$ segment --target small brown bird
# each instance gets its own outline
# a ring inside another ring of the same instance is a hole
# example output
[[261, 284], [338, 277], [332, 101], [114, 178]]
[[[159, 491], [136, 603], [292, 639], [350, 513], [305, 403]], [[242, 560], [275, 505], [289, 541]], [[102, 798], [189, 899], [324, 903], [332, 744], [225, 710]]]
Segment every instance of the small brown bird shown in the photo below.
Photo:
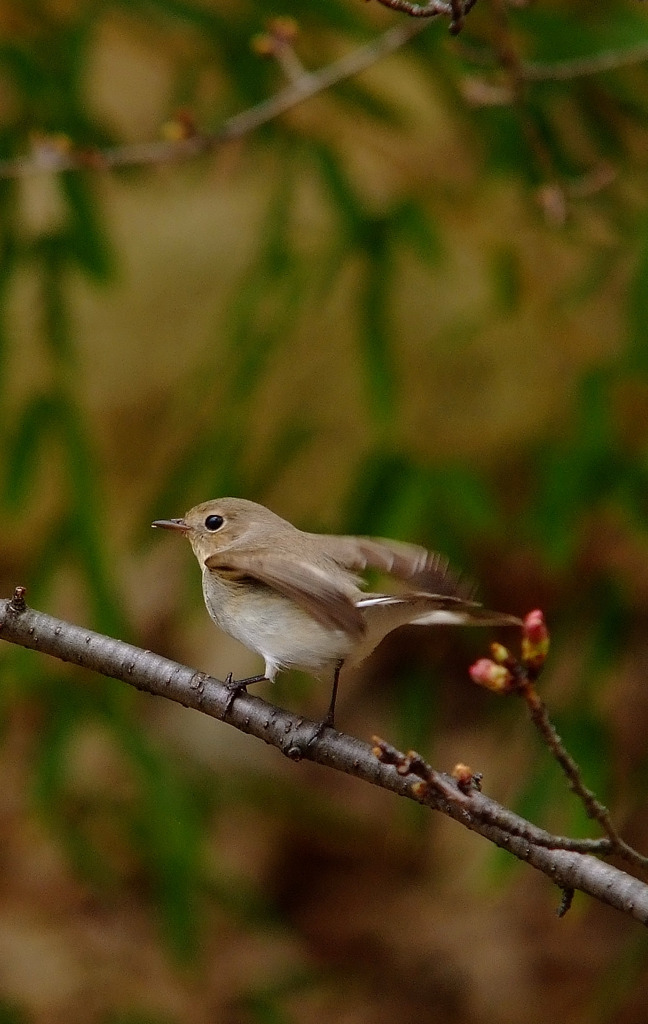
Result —
[[[301, 531], [262, 505], [243, 499], [227, 497], [202, 503], [188, 511], [183, 519], [157, 520], [152, 526], [181, 532], [188, 537], [202, 570], [204, 600], [211, 618], [222, 630], [265, 658], [265, 675], [235, 681], [227, 677], [233, 696], [249, 683], [266, 678], [272, 681], [280, 670], [293, 667], [303, 668], [317, 677], [331, 679], [333, 684], [330, 706], [323, 724], [333, 726], [339, 671], [365, 659], [389, 632], [405, 624], [521, 625], [517, 617], [487, 610], [471, 599], [471, 589], [451, 571], [445, 558], [418, 546], [385, 539], [317, 534]], [[370, 568], [410, 582], [414, 589], [398, 594], [364, 593], [359, 573]]]

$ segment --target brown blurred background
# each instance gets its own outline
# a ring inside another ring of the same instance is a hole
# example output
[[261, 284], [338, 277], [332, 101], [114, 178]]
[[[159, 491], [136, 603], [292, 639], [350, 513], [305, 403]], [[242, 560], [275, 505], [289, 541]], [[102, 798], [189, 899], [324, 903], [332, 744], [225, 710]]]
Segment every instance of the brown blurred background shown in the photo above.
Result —
[[[520, 614], [540, 605], [553, 629], [553, 649], [542, 690], [566, 743], [628, 840], [646, 850], [648, 394], [647, 73], [644, 62], [623, 58], [648, 38], [648, 19], [638, 1], [520, 4], [480, 0], [457, 40], [436, 20], [396, 53], [250, 134], [189, 163], [0, 178], [1, 595], [24, 583], [32, 606], [137, 643], [221, 677], [258, 672], [258, 659], [215, 631], [202, 605], [198, 571], [188, 546], [150, 531], [151, 519], [180, 515], [194, 503], [226, 493], [262, 501], [303, 528], [397, 536], [439, 549], [478, 581], [486, 604]], [[648, 1015], [646, 939], [639, 925], [583, 897], [558, 921], [559, 891], [455, 824], [314, 765], [296, 764], [220, 723], [3, 643], [0, 659], [0, 1022], [142, 1024], [225, 1021], [245, 1024], [435, 1022], [473, 1024], [639, 1022]], [[48, 147], [102, 149], [158, 138], [192, 123], [205, 132], [284, 87], [279, 63], [259, 56], [254, 39], [277, 13], [298, 19], [294, 50], [310, 71], [371, 42], [405, 16], [349, 0], [231, 5], [214, 0], [26, 0], [0, 3], [0, 141], [3, 157], [36, 160]], [[416, 747], [442, 771], [463, 760], [484, 773], [484, 791], [554, 832], [595, 835], [518, 705], [476, 691], [466, 669], [494, 637], [489, 631], [405, 630], [391, 637], [346, 686], [339, 703], [339, 727], [365, 739], [377, 732], [403, 748]], [[296, 673], [257, 691], [280, 704], [318, 716], [329, 695]], [[525, 81], [532, 61], [546, 65], [546, 81]], [[602, 71], [600, 55], [611, 51], [619, 66]]]

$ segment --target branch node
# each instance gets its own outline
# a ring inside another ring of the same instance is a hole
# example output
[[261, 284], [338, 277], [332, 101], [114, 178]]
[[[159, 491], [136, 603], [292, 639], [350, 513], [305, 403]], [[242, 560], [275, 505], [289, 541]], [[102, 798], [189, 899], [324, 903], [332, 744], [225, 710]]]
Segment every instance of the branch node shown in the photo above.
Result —
[[452, 17], [449, 28], [450, 35], [457, 36], [461, 31], [464, 25], [464, 17], [465, 13], [463, 0], [451, 0]]
[[7, 607], [9, 612], [16, 615], [20, 615], [26, 611], [27, 607], [25, 599], [26, 589], [24, 586], [16, 586], [13, 596]]
[[566, 887], [562, 887], [562, 896], [560, 904], [557, 910], [557, 915], [559, 918], [563, 918], [571, 908], [575, 892], [574, 888]]
[[457, 763], [454, 767], [451, 773], [452, 777], [456, 780], [458, 786], [465, 794], [471, 790], [475, 789], [481, 792], [481, 786], [483, 775], [481, 772], [475, 772], [467, 765], [463, 763]]

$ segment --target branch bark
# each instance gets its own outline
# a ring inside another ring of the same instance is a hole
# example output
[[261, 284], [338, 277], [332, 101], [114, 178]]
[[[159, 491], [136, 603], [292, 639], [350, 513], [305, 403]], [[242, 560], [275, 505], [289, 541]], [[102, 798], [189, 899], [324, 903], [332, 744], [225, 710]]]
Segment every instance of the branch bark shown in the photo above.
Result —
[[224, 682], [156, 654], [28, 608], [24, 601], [24, 589], [17, 588], [12, 600], [0, 600], [0, 638], [124, 682], [150, 694], [161, 696], [227, 723], [270, 744], [292, 759], [304, 758], [348, 774], [444, 813], [543, 873], [563, 891], [580, 890], [648, 925], [648, 884], [592, 856], [587, 850], [607, 851], [607, 840], [571, 840], [551, 835], [481, 793], [476, 787], [462, 786], [453, 776], [427, 769], [425, 786], [418, 775], [400, 771], [396, 765], [380, 759], [370, 745], [350, 736], [328, 729], [310, 744], [317, 724], [242, 692], [227, 711], [231, 695]]

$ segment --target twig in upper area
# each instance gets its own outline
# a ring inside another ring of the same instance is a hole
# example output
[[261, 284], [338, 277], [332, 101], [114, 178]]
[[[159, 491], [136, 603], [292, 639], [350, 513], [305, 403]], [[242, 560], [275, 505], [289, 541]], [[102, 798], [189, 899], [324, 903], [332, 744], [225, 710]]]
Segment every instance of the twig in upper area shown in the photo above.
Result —
[[227, 142], [241, 138], [307, 100], [360, 73], [403, 46], [412, 38], [427, 28], [427, 23], [406, 22], [392, 27], [369, 43], [354, 50], [319, 70], [291, 77], [286, 86], [270, 98], [228, 119], [214, 133], [204, 133], [194, 130], [177, 138], [159, 140], [104, 149], [77, 149], [67, 137], [44, 137], [36, 141], [33, 153], [29, 156], [0, 161], [0, 178], [19, 177], [42, 173], [58, 173], [68, 170], [106, 170], [127, 166], [157, 165], [188, 159], [215, 149]]
[[465, 15], [473, 8], [477, 0], [451, 0], [447, 2], [443, 0], [429, 0], [424, 4], [413, 3], [408, 0], [377, 0], [380, 4], [394, 10], [404, 13], [413, 18], [422, 19], [434, 18], [440, 16], [446, 16], [451, 18], [450, 28], [451, 34], [458, 34], [463, 27]]

